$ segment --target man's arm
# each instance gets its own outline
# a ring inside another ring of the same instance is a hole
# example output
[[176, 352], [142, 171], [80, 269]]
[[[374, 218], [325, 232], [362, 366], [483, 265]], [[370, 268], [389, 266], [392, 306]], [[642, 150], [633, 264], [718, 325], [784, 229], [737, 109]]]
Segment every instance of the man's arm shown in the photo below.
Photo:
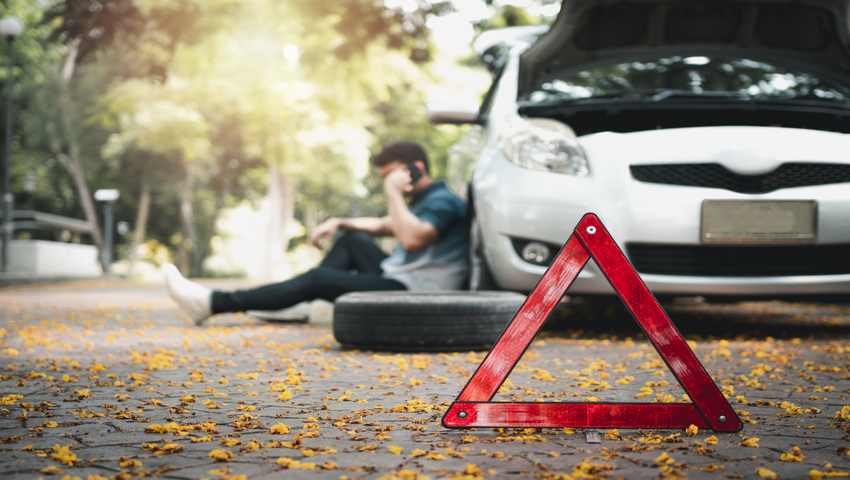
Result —
[[327, 220], [315, 228], [310, 237], [310, 243], [315, 246], [318, 247], [332, 236], [340, 229], [362, 231], [374, 237], [392, 235], [393, 233], [389, 225], [389, 217], [378, 218], [376, 217], [365, 217], [361, 218], [332, 218]]
[[389, 225], [389, 221], [388, 217], [361, 217], [359, 218], [347, 218], [339, 219], [340, 223], [339, 228], [346, 230], [353, 230], [362, 231], [374, 237], [386, 236], [393, 235]]
[[438, 231], [434, 225], [422, 220], [409, 210], [403, 194], [404, 190], [410, 182], [409, 174], [406, 170], [400, 169], [390, 173], [385, 180], [385, 189], [388, 199], [388, 224], [392, 233], [407, 252], [415, 252], [422, 249], [435, 242], [438, 238]]

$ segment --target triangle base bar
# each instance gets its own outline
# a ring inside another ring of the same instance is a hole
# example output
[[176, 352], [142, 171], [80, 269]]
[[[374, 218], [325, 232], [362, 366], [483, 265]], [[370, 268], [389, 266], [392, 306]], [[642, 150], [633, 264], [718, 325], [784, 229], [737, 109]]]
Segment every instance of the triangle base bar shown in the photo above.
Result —
[[560, 403], [537, 402], [454, 402], [446, 413], [443, 420], [444, 426], [451, 428], [462, 428], [479, 427], [490, 428], [501, 427], [518, 428], [522, 427], [543, 428], [565, 427], [588, 428], [688, 428], [691, 424], [703, 429], [712, 428], [702, 416], [695, 405], [690, 403], [671, 404], [655, 403]]

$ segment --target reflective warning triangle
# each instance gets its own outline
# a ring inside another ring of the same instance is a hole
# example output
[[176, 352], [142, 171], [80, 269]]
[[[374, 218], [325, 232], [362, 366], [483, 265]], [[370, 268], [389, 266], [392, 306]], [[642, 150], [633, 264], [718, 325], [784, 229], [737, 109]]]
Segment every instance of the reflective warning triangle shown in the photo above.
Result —
[[[742, 422], [688, 345], [596, 215], [589, 212], [583, 217], [566, 243], [499, 339], [442, 418], [443, 426], [453, 428], [486, 427], [570, 427], [593, 428], [686, 428], [692, 425], [720, 432], [736, 432], [742, 429]], [[490, 401], [591, 256], [652, 343], [693, 403], [494, 402]]]

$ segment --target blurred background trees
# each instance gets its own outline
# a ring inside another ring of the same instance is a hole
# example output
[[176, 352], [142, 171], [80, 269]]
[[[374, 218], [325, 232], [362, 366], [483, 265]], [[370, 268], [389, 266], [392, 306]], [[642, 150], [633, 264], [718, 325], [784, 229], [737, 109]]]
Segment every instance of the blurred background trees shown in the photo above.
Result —
[[[95, 228], [90, 242], [104, 248], [93, 190], [118, 187], [122, 195], [115, 209], [119, 227], [117, 257], [128, 265], [124, 272], [133, 275], [133, 265], [143, 258], [156, 264], [173, 260], [187, 275], [244, 274], [242, 260], [219, 252], [219, 262], [205, 261], [238, 235], [252, 237], [263, 248], [252, 274], [266, 279], [288, 277], [286, 251], [306, 250], [306, 232], [329, 216], [385, 215], [380, 179], [370, 172], [367, 158], [385, 143], [402, 139], [421, 142], [432, 157], [432, 177], [445, 174], [445, 151], [462, 131], [453, 127], [438, 128], [427, 124], [424, 107], [430, 87], [443, 83], [432, 67], [436, 53], [428, 20], [454, 11], [451, 2], [359, 0], [53, 0], [5, 0], [0, 13], [20, 17], [28, 28], [16, 41], [13, 72], [0, 68], [0, 77], [15, 75], [15, 136], [12, 166], [15, 206], [85, 219]], [[520, 8], [506, 4], [478, 26], [482, 29], [540, 21]], [[35, 190], [27, 191], [22, 181], [30, 171], [37, 179]], [[477, 86], [477, 95], [487, 87], [486, 79]], [[249, 217], [257, 228], [248, 232]]]

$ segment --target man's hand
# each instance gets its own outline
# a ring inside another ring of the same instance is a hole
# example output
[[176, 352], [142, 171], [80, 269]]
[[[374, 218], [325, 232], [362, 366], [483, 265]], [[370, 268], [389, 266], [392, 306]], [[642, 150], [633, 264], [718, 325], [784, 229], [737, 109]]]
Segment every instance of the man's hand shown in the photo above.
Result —
[[412, 190], [411, 179], [409, 171], [405, 168], [399, 168], [389, 172], [384, 178], [384, 185], [385, 193], [389, 196], [394, 194], [401, 195]]
[[310, 239], [310, 244], [318, 248], [321, 248], [322, 244], [329, 240], [339, 229], [341, 224], [341, 220], [337, 218], [331, 218], [317, 226], [311, 234]]

